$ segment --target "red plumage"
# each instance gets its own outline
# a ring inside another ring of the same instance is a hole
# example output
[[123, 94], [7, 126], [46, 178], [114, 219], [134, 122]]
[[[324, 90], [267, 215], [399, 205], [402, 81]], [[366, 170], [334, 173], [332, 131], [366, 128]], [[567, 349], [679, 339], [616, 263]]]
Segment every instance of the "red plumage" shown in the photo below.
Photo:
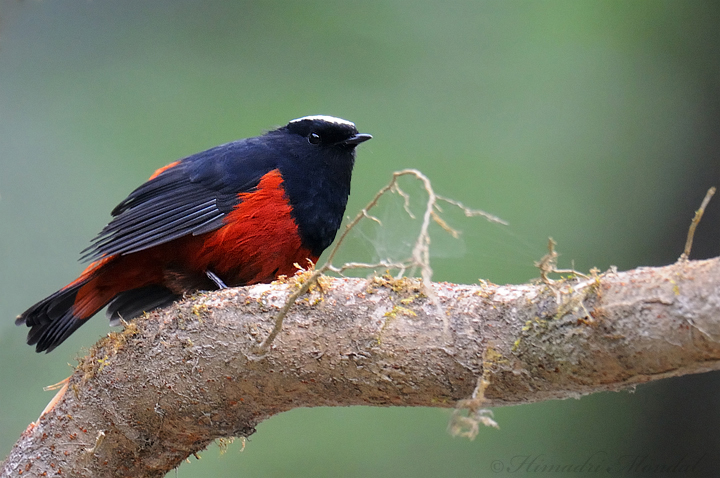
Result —
[[212, 287], [204, 272], [210, 269], [228, 285], [242, 284], [247, 285], [271, 281], [280, 275], [292, 276], [296, 270], [293, 264], [308, 265], [308, 260], [314, 262], [318, 259], [308, 250], [302, 247], [296, 224], [290, 214], [291, 207], [285, 197], [280, 174], [275, 170], [263, 176], [254, 192], [239, 194], [239, 205], [225, 217], [225, 225], [214, 231], [196, 236], [185, 236], [167, 243], [129, 255], [113, 255], [90, 264], [80, 276], [64, 289], [81, 284], [73, 305], [73, 315], [80, 320], [90, 318], [121, 292], [161, 283], [175, 294], [181, 295], [186, 291]]

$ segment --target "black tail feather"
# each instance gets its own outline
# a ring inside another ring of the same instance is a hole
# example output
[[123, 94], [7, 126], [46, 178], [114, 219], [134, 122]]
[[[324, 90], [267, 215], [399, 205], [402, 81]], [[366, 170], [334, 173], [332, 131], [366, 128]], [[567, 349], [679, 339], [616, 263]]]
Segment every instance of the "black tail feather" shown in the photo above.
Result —
[[180, 299], [181, 296], [173, 293], [168, 289], [159, 285], [152, 285], [126, 291], [119, 294], [108, 304], [106, 314], [112, 325], [117, 325], [120, 320], [129, 320], [153, 309], [167, 306]]
[[[74, 310], [75, 300], [80, 289], [90, 281], [93, 277], [88, 277], [54, 293], [31, 307], [15, 320], [16, 325], [25, 325], [30, 327], [27, 338], [27, 343], [35, 346], [37, 352], [50, 352], [63, 342], [92, 316], [106, 304], [100, 305], [84, 317], [76, 316]], [[107, 316], [115, 326], [121, 319], [128, 320], [140, 315], [144, 312], [169, 305], [182, 297], [159, 285], [153, 285], [121, 292], [108, 303]]]
[[16, 325], [26, 325], [31, 328], [27, 337], [27, 344], [36, 346], [36, 352], [50, 352], [64, 341], [71, 334], [87, 321], [73, 315], [73, 305], [79, 289], [88, 281], [81, 281], [58, 291], [31, 307], [16, 319]]

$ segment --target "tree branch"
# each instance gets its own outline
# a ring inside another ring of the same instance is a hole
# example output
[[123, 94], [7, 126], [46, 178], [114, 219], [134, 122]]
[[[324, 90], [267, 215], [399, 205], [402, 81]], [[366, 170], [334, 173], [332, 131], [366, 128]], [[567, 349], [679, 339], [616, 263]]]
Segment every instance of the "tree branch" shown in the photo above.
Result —
[[275, 324], [273, 318], [297, 284], [260, 285], [220, 291], [197, 296], [129, 323], [124, 332], [111, 334], [95, 346], [70, 378], [69, 388], [58, 404], [23, 434], [2, 466], [2, 475], [97, 477], [102, 476], [162, 476], [218, 437], [249, 436], [259, 422], [275, 414], [298, 407], [362, 405], [452, 407], [460, 401], [471, 409], [565, 398], [605, 390], [616, 390], [649, 380], [720, 369], [720, 260], [688, 261], [661, 268], [645, 268], [583, 279], [514, 286], [432, 284], [444, 317], [425, 296], [422, 282], [409, 279], [329, 279], [297, 301], [285, 319], [283, 327], [265, 355], [254, 355]]

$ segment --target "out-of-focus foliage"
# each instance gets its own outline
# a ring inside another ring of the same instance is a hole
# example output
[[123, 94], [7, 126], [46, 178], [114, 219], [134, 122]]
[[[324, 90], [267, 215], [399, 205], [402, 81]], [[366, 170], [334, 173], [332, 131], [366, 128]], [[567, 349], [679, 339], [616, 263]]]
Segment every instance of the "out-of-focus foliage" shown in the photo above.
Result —
[[[688, 223], [708, 187], [720, 181], [720, 5], [711, 1], [551, 1], [197, 2], [188, 0], [60, 2], [0, 0], [0, 364], [0, 454], [4, 454], [51, 397], [41, 389], [68, 376], [75, 357], [108, 330], [105, 319], [98, 316], [51, 355], [36, 355], [12, 323], [16, 314], [77, 276], [77, 254], [108, 220], [110, 209], [158, 167], [177, 158], [240, 137], [251, 136], [304, 114], [331, 114], [349, 119], [376, 138], [360, 148], [348, 214], [353, 215], [382, 186], [393, 170], [414, 166], [430, 176], [438, 192], [502, 217], [511, 224], [505, 228], [446, 209], [449, 224], [464, 232], [458, 241], [434, 231], [433, 262], [437, 280], [523, 282], [537, 275], [531, 264], [543, 254], [548, 235], [557, 239], [561, 266], [582, 269], [665, 264], [680, 256]], [[620, 393], [496, 410], [500, 430], [483, 430], [474, 442], [451, 438], [445, 431], [449, 412], [442, 410], [368, 408], [296, 410], [262, 423], [241, 454], [236, 441], [221, 458], [213, 448], [202, 461], [182, 466], [177, 476], [480, 476], [490, 474], [498, 459], [509, 467], [529, 457], [546, 464], [615, 463], [623, 457], [643, 457], [652, 464], [699, 460], [705, 472], [719, 466], [717, 380], [710, 375], [639, 388], [636, 394]], [[378, 213], [385, 228], [364, 225], [352, 237], [340, 259], [357, 260], [402, 253], [412, 235], [399, 202], [387, 201]], [[720, 253], [720, 205], [712, 202], [697, 234], [696, 257]]]

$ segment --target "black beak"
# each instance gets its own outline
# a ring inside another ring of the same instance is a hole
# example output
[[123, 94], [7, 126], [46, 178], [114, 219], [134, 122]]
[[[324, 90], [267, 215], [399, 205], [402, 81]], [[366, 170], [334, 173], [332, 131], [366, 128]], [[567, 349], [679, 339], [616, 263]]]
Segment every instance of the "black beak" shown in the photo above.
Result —
[[342, 145], [351, 146], [355, 146], [372, 138], [371, 134], [357, 134], [345, 140], [340, 143]]

